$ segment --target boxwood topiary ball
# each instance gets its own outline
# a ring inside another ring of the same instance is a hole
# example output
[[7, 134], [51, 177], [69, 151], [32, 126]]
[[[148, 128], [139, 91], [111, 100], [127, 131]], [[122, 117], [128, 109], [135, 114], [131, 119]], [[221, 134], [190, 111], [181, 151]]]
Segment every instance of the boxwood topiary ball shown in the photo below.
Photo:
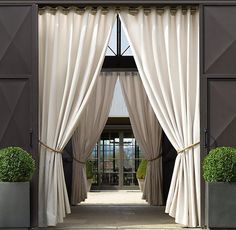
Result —
[[140, 164], [137, 170], [136, 175], [137, 179], [145, 179], [147, 166], [148, 162], [147, 160], [143, 159]]
[[1, 149], [0, 152], [0, 181], [5, 182], [25, 182], [31, 180], [32, 177], [35, 170], [35, 162], [30, 154], [18, 147], [7, 147], [9, 148]]
[[93, 164], [91, 160], [87, 160], [89, 161], [86, 161], [86, 171], [87, 179], [92, 179], [93, 177]]
[[232, 147], [217, 147], [219, 148], [212, 149], [209, 153], [205, 158], [203, 164], [203, 175], [204, 179], [208, 182], [232, 182], [236, 181], [236, 149]]

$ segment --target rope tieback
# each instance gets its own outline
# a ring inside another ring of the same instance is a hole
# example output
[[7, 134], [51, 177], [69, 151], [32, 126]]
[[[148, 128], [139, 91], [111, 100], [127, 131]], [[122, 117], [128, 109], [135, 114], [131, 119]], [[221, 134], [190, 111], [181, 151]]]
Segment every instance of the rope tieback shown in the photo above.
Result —
[[200, 142], [196, 142], [198, 143], [195, 143], [191, 145], [190, 145], [183, 149], [176, 152], [179, 154], [194, 147], [200, 144]]
[[[63, 150], [58, 150], [50, 147], [41, 141], [39, 140], [40, 145], [47, 149], [48, 150], [52, 152], [58, 153], [62, 154], [63, 152]], [[71, 156], [73, 160], [77, 162], [78, 163], [82, 164], [86, 164], [86, 162], [81, 161], [76, 158], [73, 156]]]
[[42, 146], [48, 150], [52, 152], [61, 153], [62, 155], [63, 151], [64, 150], [60, 150], [54, 149], [50, 147], [41, 141], [39, 139], [39, 142], [41, 145]]
[[154, 161], [162, 157], [162, 154], [154, 158], [147, 160], [150, 162]]
[[78, 163], [82, 164], [86, 164], [86, 162], [81, 161], [76, 158], [74, 156], [71, 158], [74, 158], [72, 159]]

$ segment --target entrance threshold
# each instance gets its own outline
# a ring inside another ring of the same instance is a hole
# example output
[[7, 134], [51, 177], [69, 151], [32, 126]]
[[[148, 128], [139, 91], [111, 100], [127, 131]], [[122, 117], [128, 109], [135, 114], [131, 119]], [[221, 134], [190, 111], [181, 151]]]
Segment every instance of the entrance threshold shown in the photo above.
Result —
[[47, 228], [50, 229], [59, 230], [92, 229], [104, 230], [111, 229], [124, 229], [128, 230], [141, 229], [170, 229], [182, 229], [183, 226], [175, 223], [173, 218], [164, 212], [166, 206], [151, 206], [141, 199], [142, 193], [138, 190], [126, 190], [106, 191], [100, 190], [102, 191], [93, 191], [88, 193], [88, 199], [77, 206], [72, 206], [72, 213], [65, 218], [64, 223], [60, 224], [56, 227]]
[[138, 190], [101, 190], [97, 191], [95, 190], [88, 193], [88, 199], [85, 200], [85, 202], [82, 202], [81, 205], [99, 205], [103, 206], [110, 205], [123, 205], [127, 206], [132, 205], [144, 205], [149, 206], [147, 202], [146, 201], [142, 199], [142, 193]]

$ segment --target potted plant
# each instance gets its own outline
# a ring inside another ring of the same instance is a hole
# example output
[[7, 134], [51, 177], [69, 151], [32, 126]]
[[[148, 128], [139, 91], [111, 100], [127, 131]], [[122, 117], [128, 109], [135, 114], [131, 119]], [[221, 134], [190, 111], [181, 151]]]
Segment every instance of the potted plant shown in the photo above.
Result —
[[35, 162], [30, 154], [18, 147], [8, 147], [0, 150], [0, 210], [0, 228], [26, 228], [30, 226], [30, 187], [29, 182], [31, 179], [35, 170]]
[[236, 229], [236, 165], [236, 148], [230, 147], [218, 147], [218, 148], [211, 150], [209, 154], [205, 158], [203, 164], [203, 176], [207, 184], [207, 210], [206, 215], [207, 224], [209, 228], [232, 228]]
[[87, 160], [89, 161], [86, 161], [86, 169], [87, 181], [87, 185], [88, 185], [87, 189], [88, 193], [90, 191], [93, 179], [93, 164], [91, 160]]
[[143, 192], [144, 182], [146, 174], [146, 170], [148, 161], [144, 159], [143, 159], [139, 165], [138, 169], [137, 170], [136, 175], [138, 182], [140, 190]]

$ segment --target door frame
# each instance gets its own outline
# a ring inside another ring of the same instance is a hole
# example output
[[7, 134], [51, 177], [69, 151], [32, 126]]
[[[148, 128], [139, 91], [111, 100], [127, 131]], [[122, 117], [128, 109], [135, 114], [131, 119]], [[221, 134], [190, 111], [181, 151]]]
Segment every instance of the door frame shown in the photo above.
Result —
[[[207, 148], [203, 145], [208, 141], [207, 133], [203, 131], [207, 128], [207, 108], [207, 85], [208, 79], [220, 77], [216, 76], [206, 75], [203, 70], [204, 58], [204, 46], [203, 41], [204, 29], [204, 18], [203, 18], [205, 6], [214, 5], [220, 6], [225, 5], [229, 5], [236, 6], [236, 0], [168, 0], [68, 0], [70, 1], [62, 0], [19, 0], [21, 1], [13, 0], [0, 0], [0, 6], [5, 5], [9, 5], [20, 6], [29, 5], [33, 7], [34, 13], [38, 13], [38, 5], [66, 5], [70, 4], [83, 5], [126, 5], [133, 6], [142, 5], [151, 6], [149, 5], [163, 4], [167, 5], [172, 4], [194, 4], [200, 6], [200, 75], [200, 101], [201, 99], [200, 105], [201, 145], [201, 163], [203, 159], [207, 152]], [[36, 64], [34, 66], [34, 80], [31, 85], [33, 93], [32, 101], [34, 101], [34, 107], [32, 113], [34, 118], [33, 123], [34, 129], [33, 127], [34, 132], [32, 135], [34, 147], [33, 155], [38, 165], [38, 96], [38, 65]], [[31, 189], [34, 194], [32, 199], [31, 197], [32, 207], [31, 208], [35, 210], [38, 202], [37, 194], [38, 186], [38, 170], [31, 184]], [[35, 31], [33, 38], [34, 40], [35, 47], [33, 47], [34, 51], [33, 57], [34, 55], [33, 63], [39, 63], [38, 62], [38, 40], [37, 29], [38, 25], [37, 18], [33, 18], [34, 26], [33, 30]], [[204, 217], [203, 213], [205, 212], [205, 183], [202, 177], [201, 180], [201, 193], [202, 195], [201, 200], [202, 226], [204, 226]], [[31, 218], [32, 227], [37, 225], [37, 211], [33, 211]]]
[[[31, 51], [32, 58], [31, 65], [32, 70], [29, 76], [28, 74], [29, 84], [29, 88], [30, 96], [29, 100], [30, 126], [28, 135], [28, 147], [27, 151], [31, 153], [33, 158], [35, 161], [36, 169], [31, 181], [30, 182], [30, 224], [33, 228], [38, 226], [38, 195], [39, 173], [39, 163], [38, 132], [38, 93], [39, 89], [38, 82], [38, 5], [33, 1], [4, 1], [0, 0], [0, 7], [31, 7], [31, 17], [32, 23], [31, 27], [32, 33], [31, 35], [32, 39], [32, 46], [29, 48]], [[7, 76], [12, 79], [17, 79], [17, 73]], [[11, 143], [11, 140], [8, 141]]]
[[[119, 173], [118, 171], [119, 177], [119, 184], [117, 185], [103, 185], [99, 183], [101, 179], [102, 171], [100, 162], [102, 161], [100, 151], [100, 141], [99, 139], [97, 152], [98, 154], [97, 158], [98, 166], [98, 181], [99, 179], [98, 185], [94, 186], [94, 189], [97, 190], [136, 190], [140, 187], [138, 185], [134, 185], [128, 186], [124, 185], [123, 178], [124, 180], [124, 153], [125, 155], [124, 150], [123, 141], [125, 137], [124, 138], [124, 133], [128, 132], [132, 132], [132, 129], [128, 130], [127, 129], [125, 130], [120, 129], [118, 130], [110, 130], [110, 131], [118, 134], [117, 137], [118, 139], [119, 137], [119, 154], [120, 152], [119, 159], [119, 164], [118, 162], [119, 168]], [[134, 154], [134, 159], [137, 159], [135, 158], [136, 154]], [[106, 128], [105, 131], [108, 131]]]

